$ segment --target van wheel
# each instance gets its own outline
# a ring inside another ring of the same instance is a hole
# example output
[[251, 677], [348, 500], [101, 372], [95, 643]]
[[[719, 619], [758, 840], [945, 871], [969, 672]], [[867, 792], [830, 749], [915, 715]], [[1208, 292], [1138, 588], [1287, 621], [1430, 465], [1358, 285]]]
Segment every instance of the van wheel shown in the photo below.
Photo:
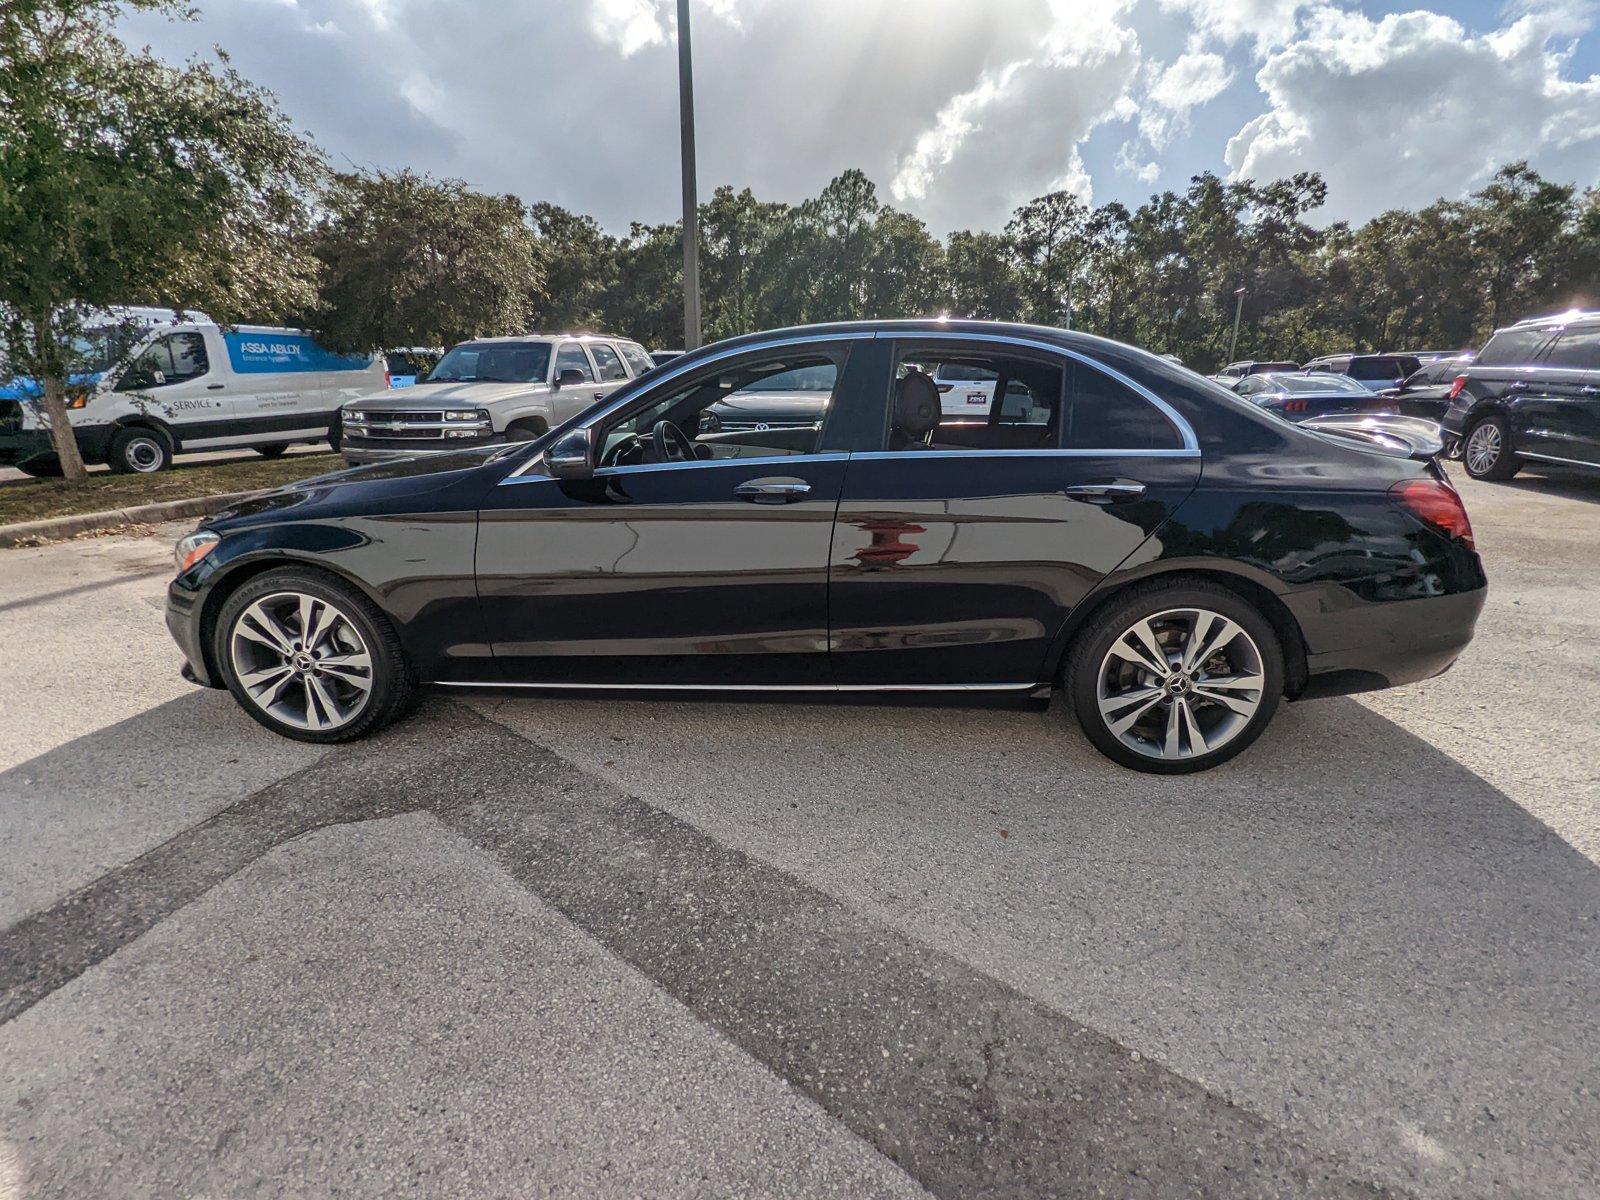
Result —
[[225, 684], [250, 717], [278, 734], [305, 742], [334, 743], [356, 740], [394, 721], [408, 709], [416, 693], [416, 677], [387, 618], [364, 594], [337, 578], [313, 569], [291, 567], [271, 570], [246, 582], [224, 602], [217, 621], [213, 651]]
[[254, 448], [256, 452], [262, 457], [268, 459], [275, 459], [281, 457], [286, 451], [288, 447], [285, 443], [280, 445], [260, 446]]
[[141, 427], [122, 429], [112, 438], [108, 453], [108, 464], [114, 473], [154, 473], [166, 469], [171, 463], [173, 455], [172, 443], [162, 431]]
[[1133, 589], [1095, 616], [1079, 634], [1064, 672], [1064, 688], [1086, 736], [1104, 755], [1125, 766], [1149, 773], [1178, 774], [1207, 770], [1239, 754], [1259, 736], [1273, 716], [1283, 689], [1283, 653], [1270, 621], [1237, 594], [1219, 585], [1199, 581], [1148, 584]]
[[1509, 480], [1521, 469], [1522, 463], [1512, 450], [1510, 432], [1503, 418], [1491, 415], [1478, 422], [1470, 431], [1463, 443], [1462, 460], [1469, 476], [1475, 479], [1495, 481]]

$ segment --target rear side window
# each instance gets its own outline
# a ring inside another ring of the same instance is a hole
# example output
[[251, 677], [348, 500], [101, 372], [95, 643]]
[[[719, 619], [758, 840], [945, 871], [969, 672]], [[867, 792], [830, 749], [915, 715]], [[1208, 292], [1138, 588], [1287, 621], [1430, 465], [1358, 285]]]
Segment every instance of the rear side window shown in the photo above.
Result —
[[627, 378], [627, 373], [618, 355], [610, 346], [594, 342], [590, 347], [599, 371], [600, 379], [604, 381], [619, 381]]
[[1476, 365], [1483, 366], [1525, 365], [1534, 361], [1539, 350], [1550, 337], [1549, 329], [1512, 329], [1495, 333], [1477, 356]]
[[1069, 370], [1069, 388], [1065, 445], [1073, 449], [1119, 450], [1182, 449], [1183, 443], [1177, 429], [1154, 405], [1127, 386], [1098, 370], [1076, 362]]
[[1600, 326], [1579, 329], [1569, 329], [1560, 335], [1549, 352], [1546, 362], [1551, 366], [1591, 370], [1600, 370]]
[[[895, 402], [891, 412], [889, 447], [895, 450], [1036, 450], [1058, 448], [1063, 404], [1065, 370], [1061, 364], [1009, 353], [988, 351], [979, 346], [953, 348], [947, 343], [907, 350], [896, 367]], [[901, 393], [937, 394], [939, 409], [926, 424], [915, 421], [901, 407]]]
[[579, 370], [585, 381], [594, 382], [594, 374], [588, 358], [580, 344], [570, 342], [561, 346], [558, 351], [555, 366], [556, 378], [565, 370]]
[[633, 343], [619, 343], [619, 350], [636, 377], [654, 368], [654, 364], [642, 347]]

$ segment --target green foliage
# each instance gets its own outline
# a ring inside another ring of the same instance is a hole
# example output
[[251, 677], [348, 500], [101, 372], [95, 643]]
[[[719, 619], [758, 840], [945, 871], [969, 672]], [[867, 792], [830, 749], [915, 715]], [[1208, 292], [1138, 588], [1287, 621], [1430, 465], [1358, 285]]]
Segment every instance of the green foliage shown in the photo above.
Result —
[[[225, 66], [193, 61], [177, 68], [124, 46], [111, 31], [123, 6], [104, 0], [7, 0], [0, 8], [0, 359], [45, 383], [44, 407], [69, 479], [83, 474], [60, 401], [75, 361], [74, 340], [91, 311], [129, 302], [202, 310], [221, 322], [267, 318], [303, 307], [313, 296], [314, 269], [299, 240], [322, 165], [319, 154], [290, 129], [271, 97]], [[183, 14], [164, 0], [142, 0], [129, 7]]]
[[401, 346], [446, 346], [479, 334], [522, 330], [532, 305], [543, 298], [534, 237], [520, 199], [473, 192], [460, 180], [436, 180], [407, 171], [390, 172], [336, 174], [325, 196], [310, 241], [321, 267], [319, 297], [306, 322], [330, 348], [349, 351]]

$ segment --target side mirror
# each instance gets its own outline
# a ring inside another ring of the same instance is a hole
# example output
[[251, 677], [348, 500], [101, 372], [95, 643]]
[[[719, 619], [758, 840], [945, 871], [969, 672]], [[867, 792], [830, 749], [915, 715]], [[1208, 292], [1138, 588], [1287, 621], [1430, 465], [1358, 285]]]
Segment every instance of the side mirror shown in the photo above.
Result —
[[559, 479], [582, 480], [592, 478], [594, 471], [588, 430], [578, 429], [564, 434], [546, 450], [544, 456], [546, 468], [552, 476]]
[[584, 372], [579, 369], [570, 367], [560, 370], [553, 386], [558, 389], [563, 387], [580, 386], [585, 382]]

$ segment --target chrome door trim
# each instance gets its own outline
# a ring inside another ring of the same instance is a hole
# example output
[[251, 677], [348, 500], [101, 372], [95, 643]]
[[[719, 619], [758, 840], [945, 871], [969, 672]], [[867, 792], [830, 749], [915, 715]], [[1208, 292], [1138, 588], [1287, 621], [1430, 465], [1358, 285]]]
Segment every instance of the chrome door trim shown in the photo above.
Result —
[[[878, 335], [875, 331], [863, 330], [782, 338], [734, 347], [682, 364], [658, 368], [662, 374], [648, 381], [649, 387], [640, 391], [653, 391], [660, 385], [726, 359], [797, 345], [824, 345], [843, 341], [872, 340]], [[600, 406], [574, 428], [589, 429], [629, 404], [640, 394], [636, 392], [623, 400]], [[540, 460], [536, 455], [501, 482], [512, 482]]]
[[1594, 462], [1572, 459], [1520, 450], [1511, 450], [1516, 457], [1548, 461], [1568, 465], [1588, 468], [1592, 470], [1600, 468], [1600, 464]]
[[434, 686], [464, 688], [556, 690], [640, 691], [761, 692], [781, 693], [796, 692], [840, 693], [845, 692], [998, 692], [1032, 690], [1040, 686], [1037, 681], [1014, 683], [941, 684], [728, 684], [538, 682], [464, 681], [437, 681]]
[[[818, 462], [843, 461], [851, 456], [846, 452], [826, 452], [806, 455], [783, 455], [600, 467], [594, 470], [592, 478], [604, 478], [642, 472], [655, 472], [699, 468], [715, 468], [735, 466], [770, 466], [776, 464], [798, 464]], [[498, 486], [524, 483], [554, 481], [556, 477], [549, 475], [524, 476], [520, 470], [501, 480]], [[543, 460], [544, 456], [543, 451], [528, 462], [530, 466]]]
[[1181, 435], [1184, 450], [1199, 454], [1198, 439], [1188, 422], [1169, 404], [1147, 388], [1117, 370], [1090, 356], [1056, 343], [999, 334], [982, 334], [963, 331], [878, 331], [875, 337], [907, 342], [934, 341], [940, 340], [1013, 345], [1050, 353], [1076, 361], [1101, 372], [1132, 390], [1159, 410]]
[[858, 460], [885, 460], [912, 459], [930, 461], [964, 457], [1055, 457], [1078, 458], [1169, 458], [1192, 459], [1201, 457], [1199, 449], [1117, 449], [1111, 450], [1074, 448], [992, 449], [967, 448], [946, 450], [934, 450], [930, 448], [922, 451], [888, 451], [854, 452], [849, 456]]

